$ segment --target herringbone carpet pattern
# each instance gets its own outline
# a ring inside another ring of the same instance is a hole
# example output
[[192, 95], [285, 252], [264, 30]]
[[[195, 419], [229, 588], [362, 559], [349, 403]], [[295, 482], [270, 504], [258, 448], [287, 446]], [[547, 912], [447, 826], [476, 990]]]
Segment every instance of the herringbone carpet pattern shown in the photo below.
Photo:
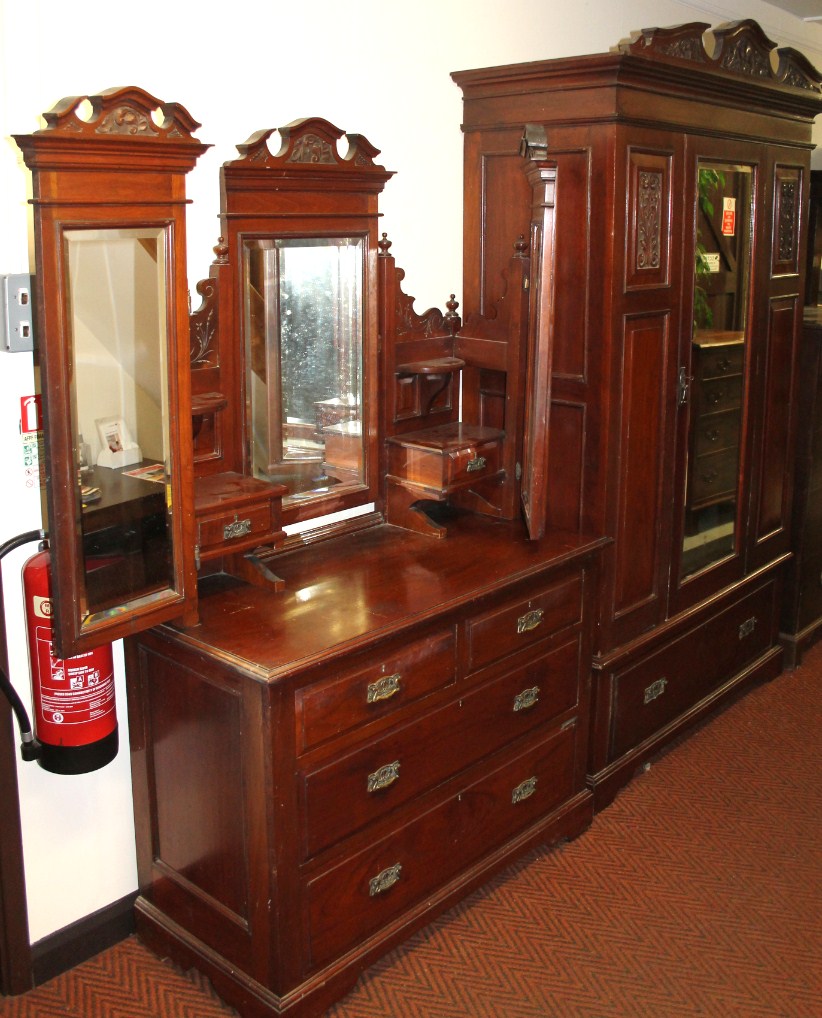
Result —
[[[368, 970], [354, 992], [329, 1013], [329, 1018], [805, 1018], [822, 1017], [822, 760], [820, 756], [822, 645], [808, 654], [801, 668], [755, 690], [663, 756], [595, 820], [590, 832], [562, 847], [533, 853]], [[223, 1018], [234, 1013], [220, 1004], [202, 981], [160, 963], [132, 939], [23, 997], [0, 1001], [1, 1018]]]

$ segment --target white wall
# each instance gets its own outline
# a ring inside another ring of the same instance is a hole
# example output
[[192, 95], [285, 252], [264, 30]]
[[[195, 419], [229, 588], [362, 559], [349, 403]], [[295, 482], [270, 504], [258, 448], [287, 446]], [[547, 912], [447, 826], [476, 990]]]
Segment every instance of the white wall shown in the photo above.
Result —
[[[139, 85], [161, 100], [181, 102], [203, 125], [197, 137], [214, 145], [189, 177], [189, 276], [192, 286], [206, 274], [218, 234], [218, 168], [252, 132], [316, 114], [347, 131], [361, 133], [383, 151], [379, 161], [398, 173], [387, 186], [380, 206], [398, 263], [406, 269], [405, 291], [417, 297], [417, 311], [443, 303], [461, 284], [462, 177], [461, 94], [448, 75], [454, 69], [604, 51], [638, 28], [700, 20], [713, 23], [753, 16], [775, 42], [803, 50], [815, 65], [822, 67], [822, 28], [804, 24], [760, 0], [622, 0], [421, 0], [402, 4], [389, 0], [314, 0], [298, 3], [239, 0], [223, 5], [189, 5], [151, 0], [130, 8], [89, 0], [71, 10], [55, 0], [0, 0], [0, 222], [0, 273], [28, 271], [27, 178], [8, 135], [36, 130], [39, 114], [65, 95], [89, 94], [112, 86]], [[34, 941], [129, 893], [136, 887], [128, 757], [125, 748], [113, 764], [95, 774], [73, 777], [53, 776], [32, 765], [19, 765], [31, 937]], [[0, 541], [39, 525], [39, 494], [26, 486], [19, 427], [19, 396], [33, 392], [31, 356], [0, 353], [0, 471], [6, 496], [0, 518]], [[23, 695], [28, 683], [18, 591], [20, 566], [29, 549], [10, 556], [4, 569], [12, 677]], [[126, 741], [122, 666], [117, 669], [121, 737]]]

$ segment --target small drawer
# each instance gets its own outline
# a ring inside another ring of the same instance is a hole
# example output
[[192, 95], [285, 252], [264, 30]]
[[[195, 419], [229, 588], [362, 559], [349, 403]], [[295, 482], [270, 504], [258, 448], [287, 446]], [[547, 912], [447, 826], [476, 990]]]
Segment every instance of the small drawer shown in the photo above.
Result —
[[723, 498], [734, 498], [738, 482], [739, 452], [735, 447], [712, 454], [700, 456], [694, 460], [690, 495], [691, 507], [696, 508], [699, 503], [717, 501]]
[[447, 801], [340, 864], [306, 882], [310, 969], [319, 967], [345, 951], [453, 878], [458, 872], [552, 812], [576, 792], [574, 776], [577, 726], [570, 724], [531, 747]]
[[696, 421], [694, 429], [694, 449], [696, 457], [702, 455], [738, 447], [740, 432], [740, 411], [731, 410], [715, 414], [705, 415]]
[[303, 752], [351, 730], [392, 714], [433, 692], [455, 682], [456, 647], [454, 630], [449, 631], [417, 641], [399, 650], [390, 650], [369, 664], [346, 670], [337, 678], [301, 689], [297, 693], [296, 709], [299, 751]]
[[696, 392], [697, 412], [701, 414], [741, 408], [742, 402], [742, 376], [732, 376], [734, 377], [706, 380], [697, 386]]
[[226, 545], [225, 551], [230, 552], [232, 542], [237, 542], [250, 537], [262, 537], [272, 530], [272, 517], [270, 503], [253, 507], [245, 507], [218, 514], [214, 516], [198, 520], [198, 543], [201, 553], [217, 545]]
[[429, 496], [443, 498], [453, 491], [469, 486], [480, 480], [496, 475], [502, 468], [502, 451], [503, 433], [497, 429], [459, 424], [453, 424], [390, 439], [388, 443], [389, 460], [388, 469], [389, 475], [431, 492]]
[[721, 378], [728, 375], [738, 374], [742, 372], [744, 357], [744, 343], [723, 345], [702, 348], [699, 363], [700, 376], [704, 379], [715, 378]]
[[582, 615], [582, 579], [579, 574], [563, 582], [555, 584], [528, 598], [509, 603], [469, 621], [467, 629], [469, 671], [475, 671], [510, 654], [535, 644], [563, 628], [580, 622]]
[[576, 707], [579, 676], [579, 638], [574, 638], [534, 661], [470, 691], [466, 696], [400, 729], [391, 731], [347, 756], [305, 772], [302, 785], [305, 822], [305, 856], [310, 857], [372, 822], [386, 818], [390, 812], [541, 725]]
[[702, 699], [742, 670], [771, 646], [771, 621], [773, 617], [775, 590], [773, 584], [768, 584], [724, 610], [701, 626], [685, 634], [634, 666], [615, 674], [612, 759], [631, 749], [690, 709]]

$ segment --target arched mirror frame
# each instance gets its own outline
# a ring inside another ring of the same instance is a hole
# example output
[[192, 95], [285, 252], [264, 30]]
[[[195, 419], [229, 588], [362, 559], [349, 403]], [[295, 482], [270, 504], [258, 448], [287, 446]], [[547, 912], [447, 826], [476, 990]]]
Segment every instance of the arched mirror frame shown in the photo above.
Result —
[[[43, 398], [47, 513], [52, 562], [52, 615], [55, 649], [65, 658], [163, 621], [179, 618], [189, 625], [196, 620], [196, 574], [194, 564], [191, 418], [179, 409], [190, 406], [189, 337], [186, 278], [185, 177], [207, 146], [191, 136], [200, 125], [178, 104], [164, 104], [137, 88], [122, 88], [87, 97], [68, 97], [43, 116], [47, 125], [33, 134], [14, 137], [32, 174], [36, 276], [37, 365]], [[89, 610], [78, 464], [80, 457], [74, 407], [73, 358], [68, 269], [68, 237], [91, 229], [136, 240], [148, 230], [157, 257], [156, 286], [159, 299], [156, 332], [168, 380], [162, 396], [166, 433], [165, 512], [171, 551], [164, 581], [129, 591], [102, 610]]]
[[[251, 369], [246, 314], [246, 262], [250, 245], [274, 246], [279, 243], [355, 243], [361, 254], [362, 273], [360, 314], [362, 398], [357, 424], [361, 429], [361, 479], [312, 491], [305, 497], [283, 497], [282, 523], [299, 523], [373, 502], [381, 510], [379, 477], [380, 445], [377, 264], [378, 244], [378, 197], [392, 173], [373, 161], [379, 151], [360, 135], [346, 133], [319, 117], [295, 121], [279, 130], [280, 149], [275, 154], [268, 148], [274, 129], [259, 131], [238, 147], [240, 158], [224, 163], [221, 172], [221, 226], [229, 266], [230, 294], [221, 291], [221, 322], [232, 324], [234, 351], [242, 351], [239, 374], [243, 424], [236, 429], [225, 460], [238, 464], [245, 474], [254, 475], [248, 406]], [[347, 152], [338, 148], [345, 137]], [[277, 418], [277, 407], [268, 412]]]

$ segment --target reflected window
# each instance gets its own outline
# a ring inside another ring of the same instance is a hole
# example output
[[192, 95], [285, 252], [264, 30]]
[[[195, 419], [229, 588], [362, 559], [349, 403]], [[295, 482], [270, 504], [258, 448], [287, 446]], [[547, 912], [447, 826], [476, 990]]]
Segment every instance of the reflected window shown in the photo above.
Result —
[[736, 545], [749, 294], [753, 203], [753, 172], [750, 166], [703, 161], [698, 166], [694, 296], [691, 359], [691, 414], [682, 564], [682, 577], [690, 576], [734, 553]]
[[84, 615], [99, 613], [174, 586], [169, 487], [169, 416], [165, 234], [161, 228], [65, 230], [64, 252], [67, 275], [67, 309], [72, 361], [72, 418], [75, 443], [85, 588]]
[[287, 502], [317, 496], [344, 485], [364, 484], [362, 416], [363, 370], [362, 299], [364, 243], [362, 238], [302, 238], [247, 239], [243, 259], [245, 306], [247, 428], [254, 476], [288, 486]]

